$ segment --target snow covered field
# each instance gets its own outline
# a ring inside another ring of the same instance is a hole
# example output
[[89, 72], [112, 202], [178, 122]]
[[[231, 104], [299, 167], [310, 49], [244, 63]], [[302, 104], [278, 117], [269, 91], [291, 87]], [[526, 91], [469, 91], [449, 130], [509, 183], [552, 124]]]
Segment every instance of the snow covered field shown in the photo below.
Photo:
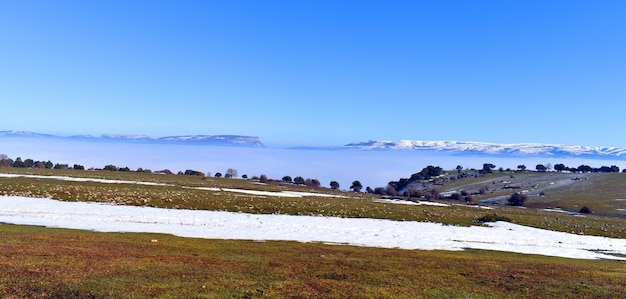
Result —
[[463, 227], [421, 222], [323, 217], [276, 215], [262, 215], [239, 213], [166, 209], [79, 202], [63, 202], [50, 199], [0, 196], [0, 222], [7, 223], [90, 230], [106, 232], [136, 232], [165, 233], [186, 237], [222, 239], [273, 240], [286, 240], [392, 248], [432, 250], [462, 250], [466, 248], [493, 250], [583, 259], [626, 259], [609, 253], [626, 255], [626, 239], [617, 239], [593, 236], [584, 236], [527, 227], [504, 222], [494, 223], [487, 227]]
[[[218, 191], [240, 193], [251, 195], [264, 196], [286, 197], [299, 198], [307, 196], [342, 198], [348, 198], [344, 196], [307, 192], [287, 191], [282, 191], [278, 192], [268, 191], [250, 190], [230, 188], [200, 187], [184, 187], [190, 189], [213, 191]], [[90, 178], [81, 178], [62, 176], [46, 176], [38, 175], [16, 174], [4, 174], [0, 173], [0, 178], [10, 178], [21, 177], [32, 178], [49, 179], [80, 182], [93, 182], [111, 184], [132, 184], [143, 185], [166, 186], [172, 186], [174, 185], [160, 183], [136, 181], [114, 180]]]
[[157, 183], [151, 182], [131, 181], [117, 180], [101, 179], [91, 178], [82, 178], [62, 176], [48, 176], [38, 175], [16, 174], [8, 174], [0, 173], [0, 178], [10, 178], [23, 177], [28, 178], [51, 179], [68, 181], [81, 182], [94, 182], [112, 184], [131, 184], [146, 185], [163, 186], [167, 186], [168, 184]]

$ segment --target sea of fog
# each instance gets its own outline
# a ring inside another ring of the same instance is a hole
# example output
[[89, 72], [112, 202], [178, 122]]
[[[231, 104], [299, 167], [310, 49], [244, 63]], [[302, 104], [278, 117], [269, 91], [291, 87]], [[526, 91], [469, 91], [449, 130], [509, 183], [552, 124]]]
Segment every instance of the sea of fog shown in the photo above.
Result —
[[491, 163], [498, 167], [516, 169], [519, 164], [526, 165], [529, 170], [534, 170], [537, 164], [552, 164], [562, 163], [573, 168], [583, 164], [595, 167], [616, 165], [622, 169], [626, 168], [626, 159], [597, 159], [569, 157], [464, 154], [432, 151], [387, 150], [383, 151], [255, 148], [189, 145], [104, 142], [97, 142], [53, 139], [4, 138], [0, 140], [0, 154], [5, 154], [14, 159], [18, 157], [72, 165], [80, 164], [88, 168], [101, 168], [109, 164], [134, 169], [141, 168], [155, 170], [167, 169], [176, 172], [188, 169], [196, 170], [213, 175], [218, 172], [224, 174], [228, 168], [237, 169], [239, 176], [246, 174], [250, 177], [265, 174], [270, 178], [279, 179], [286, 176], [318, 179], [324, 187], [334, 180], [340, 183], [340, 189], [348, 189], [354, 180], [358, 180], [365, 186], [375, 187], [386, 186], [387, 182], [412, 175], [428, 165], [439, 166], [445, 169], [453, 169], [460, 165], [467, 169], [473, 168], [480, 169], [484, 163]]

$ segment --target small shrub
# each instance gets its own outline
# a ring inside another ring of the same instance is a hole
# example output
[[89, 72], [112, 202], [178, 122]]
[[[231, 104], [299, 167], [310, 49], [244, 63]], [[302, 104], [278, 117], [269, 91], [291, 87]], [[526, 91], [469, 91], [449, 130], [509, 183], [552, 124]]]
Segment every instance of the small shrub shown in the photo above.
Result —
[[456, 200], [459, 201], [463, 199], [463, 197], [461, 193], [456, 192], [452, 194], [451, 194], [449, 198], [452, 200]]
[[174, 173], [171, 170], [167, 169], [162, 169], [164, 170], [160, 170], [156, 171], [156, 173], [167, 174], [171, 175]]
[[526, 200], [527, 200], [527, 196], [523, 194], [519, 193], [515, 193], [511, 195], [508, 200], [509, 204], [515, 206], [523, 206]]
[[115, 165], [109, 164], [110, 165], [106, 165], [103, 169], [103, 170], [110, 171], [117, 171], [118, 169]]
[[511, 221], [510, 218], [503, 216], [498, 215], [494, 213], [493, 214], [489, 214], [482, 217], [475, 219], [479, 222], [483, 223], [487, 222], [491, 222], [502, 221], [509, 222]]
[[197, 176], [201, 176], [201, 177], [205, 176], [203, 172], [189, 169], [187, 169], [184, 173], [184, 175]]

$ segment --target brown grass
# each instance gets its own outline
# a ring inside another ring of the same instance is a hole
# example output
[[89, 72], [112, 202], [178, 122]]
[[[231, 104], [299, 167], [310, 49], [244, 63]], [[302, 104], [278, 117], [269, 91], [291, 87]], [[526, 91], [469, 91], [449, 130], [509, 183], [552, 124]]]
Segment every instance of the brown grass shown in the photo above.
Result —
[[163, 298], [346, 298], [548, 298], [560, 297], [564, 294], [579, 298], [624, 298], [626, 286], [626, 262], [574, 260], [484, 251], [451, 252], [384, 249], [289, 242], [261, 242], [193, 239], [180, 238], [167, 235], [100, 233], [22, 226], [0, 225], [0, 295], [10, 298], [99, 298], [103, 297], [126, 298], [158, 297]]
[[[626, 263], [617, 261], [591, 261], [475, 250], [459, 252], [386, 249], [290, 242], [260, 242], [179, 238], [168, 235], [103, 233], [0, 224], [0, 297], [16, 298], [321, 298], [551, 298], [567, 296], [579, 298], [624, 298], [626, 286]], [[150, 186], [130, 184], [110, 184], [27, 178], [0, 178], [0, 194], [55, 198], [62, 200], [101, 201], [121, 204], [176, 208], [238, 211], [253, 213], [275, 213], [379, 218], [438, 222], [459, 225], [480, 225], [473, 220], [492, 213], [509, 218], [515, 223], [568, 232], [626, 238], [625, 218], [594, 215], [582, 217], [527, 208], [493, 206], [494, 210], [484, 210], [447, 201], [451, 207], [413, 206], [371, 202], [374, 196], [277, 183], [262, 185], [242, 180], [108, 172], [1, 169], [8, 172], [159, 182], [173, 186]], [[622, 196], [626, 181], [620, 174], [603, 178], [599, 177], [574, 186], [579, 189], [553, 189], [546, 196], [560, 205], [587, 203], [593, 207], [605, 203], [607, 209], [616, 209], [613, 197]], [[332, 193], [346, 198], [250, 196], [228, 192], [185, 189], [189, 186], [249, 189], [274, 191], [287, 190]], [[485, 184], [477, 178], [471, 184]], [[486, 179], [499, 180], [500, 176], [495, 175]]]

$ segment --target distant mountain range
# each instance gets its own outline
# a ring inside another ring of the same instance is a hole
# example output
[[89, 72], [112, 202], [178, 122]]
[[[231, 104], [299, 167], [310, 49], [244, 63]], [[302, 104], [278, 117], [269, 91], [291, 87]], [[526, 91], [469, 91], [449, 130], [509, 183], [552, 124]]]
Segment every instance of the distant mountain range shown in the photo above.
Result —
[[340, 148], [348, 149], [369, 150], [400, 150], [433, 151], [440, 151], [462, 153], [487, 154], [508, 154], [531, 155], [564, 156], [587, 156], [596, 158], [600, 157], [605, 158], [626, 158], [626, 148], [610, 147], [581, 146], [550, 144], [527, 143], [505, 144], [478, 142], [448, 141], [428, 141], [406, 140], [398, 140], [394, 141], [372, 141], [353, 143], [348, 144]]
[[0, 138], [4, 137], [39, 138], [54, 138], [68, 140], [97, 141], [110, 142], [124, 142], [147, 143], [176, 144], [210, 145], [219, 146], [261, 147], [265, 147], [260, 141], [259, 137], [233, 135], [201, 135], [171, 136], [158, 138], [154, 138], [144, 135], [132, 135], [110, 134], [104, 134], [100, 136], [85, 135], [67, 136], [61, 136], [24, 131], [0, 131]]
[[[351, 143], [342, 146], [324, 147], [294, 147], [290, 149], [331, 150], [392, 150], [415, 151], [429, 151], [446, 152], [454, 154], [475, 154], [537, 156], [559, 156], [582, 157], [610, 159], [626, 159], [626, 148], [551, 144], [529, 143], [519, 143], [507, 144], [464, 141], [430, 141], [408, 140], [393, 140], [391, 141], [371, 141]], [[248, 147], [260, 148], [265, 147], [258, 137], [231, 135], [191, 135], [154, 138], [144, 135], [134, 135], [104, 134], [100, 136], [83, 135], [71, 136], [66, 137], [25, 131], [0, 131], [0, 138], [20, 137], [25, 138], [57, 138], [67, 140], [74, 140], [108, 142], [122, 142], [168, 144], [183, 144]]]

